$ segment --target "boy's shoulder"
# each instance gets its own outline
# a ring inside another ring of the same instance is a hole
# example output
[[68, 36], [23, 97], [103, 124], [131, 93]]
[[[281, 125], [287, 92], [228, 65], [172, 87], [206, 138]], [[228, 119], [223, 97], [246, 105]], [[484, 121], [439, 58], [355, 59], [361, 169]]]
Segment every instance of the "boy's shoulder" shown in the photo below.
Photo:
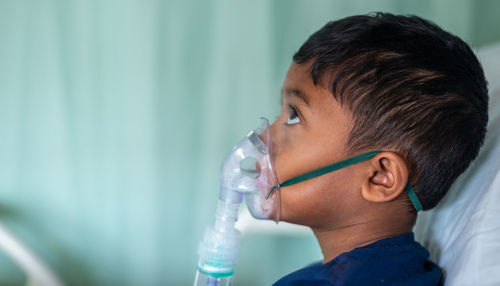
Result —
[[413, 232], [402, 235], [381, 240], [366, 246], [354, 249], [340, 255], [326, 264], [316, 263], [285, 276], [274, 284], [278, 286], [283, 285], [442, 285], [442, 275], [438, 266], [428, 260], [429, 254], [427, 250], [414, 240]]

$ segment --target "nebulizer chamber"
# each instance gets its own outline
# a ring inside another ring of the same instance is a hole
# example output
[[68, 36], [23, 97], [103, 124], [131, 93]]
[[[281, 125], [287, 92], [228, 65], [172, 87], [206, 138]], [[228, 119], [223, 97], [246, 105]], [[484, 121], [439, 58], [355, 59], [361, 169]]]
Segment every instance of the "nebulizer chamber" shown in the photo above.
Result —
[[238, 217], [238, 213], [240, 205], [244, 199], [251, 214], [258, 219], [271, 219], [279, 221], [280, 207], [279, 191], [273, 192], [272, 197], [267, 197], [269, 190], [278, 184], [274, 170], [271, 153], [271, 135], [268, 119], [262, 118], [261, 124], [256, 130], [252, 131], [235, 145], [225, 159], [220, 169], [220, 189], [214, 224], [208, 227], [199, 246], [199, 261], [194, 285], [213, 286], [231, 285], [232, 277], [240, 252], [240, 232], [234, 227]]

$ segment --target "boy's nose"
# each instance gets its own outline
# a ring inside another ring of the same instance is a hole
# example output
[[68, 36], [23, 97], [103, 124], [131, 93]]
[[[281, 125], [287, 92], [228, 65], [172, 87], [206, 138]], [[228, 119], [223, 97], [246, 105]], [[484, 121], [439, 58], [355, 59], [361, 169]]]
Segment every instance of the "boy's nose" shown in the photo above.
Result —
[[269, 126], [268, 129], [267, 129], [260, 134], [258, 135], [261, 141], [267, 146], [269, 146], [270, 141], [269, 143], [268, 141], [272, 139], [268, 138], [271, 136], [267, 134], [271, 133], [267, 131], [270, 131]]
[[270, 126], [265, 130], [259, 134], [258, 135], [258, 136], [260, 139], [266, 146], [271, 147], [272, 139], [271, 131]]
[[270, 149], [270, 153], [275, 155], [278, 150], [278, 144], [279, 140], [278, 140], [280, 135], [279, 133], [279, 129], [278, 127], [280, 123], [279, 124], [278, 120], [276, 120], [268, 127], [270, 131], [269, 133], [271, 138], [270, 137], [271, 142], [268, 145]]

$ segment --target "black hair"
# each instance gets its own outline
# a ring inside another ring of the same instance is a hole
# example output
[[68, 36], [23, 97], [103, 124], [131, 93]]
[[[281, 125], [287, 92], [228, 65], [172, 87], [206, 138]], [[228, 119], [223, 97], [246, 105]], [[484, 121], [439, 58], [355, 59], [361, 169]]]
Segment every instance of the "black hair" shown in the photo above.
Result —
[[351, 112], [354, 122], [354, 127], [350, 134], [348, 146], [351, 152], [370, 149], [379, 149], [397, 152], [407, 161], [411, 182], [424, 210], [434, 207], [442, 198], [455, 180], [469, 165], [476, 156], [484, 140], [488, 118], [488, 93], [487, 84], [481, 65], [468, 45], [459, 38], [443, 30], [433, 23], [416, 16], [402, 16], [383, 13], [349, 17], [328, 23], [308, 39], [293, 57], [294, 63], [310, 65], [310, 73], [315, 84], [329, 89], [336, 100]]

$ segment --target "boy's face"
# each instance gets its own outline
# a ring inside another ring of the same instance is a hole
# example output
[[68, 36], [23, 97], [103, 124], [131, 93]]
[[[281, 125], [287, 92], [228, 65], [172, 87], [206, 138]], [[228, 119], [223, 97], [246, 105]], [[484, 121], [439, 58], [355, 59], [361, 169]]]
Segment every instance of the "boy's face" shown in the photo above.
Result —
[[[350, 113], [339, 104], [328, 90], [318, 85], [314, 85], [307, 65], [292, 63], [287, 74], [282, 91], [282, 111], [279, 117], [272, 125], [275, 170], [280, 183], [296, 176], [345, 159], [349, 156], [346, 145], [353, 122]], [[348, 219], [348, 213], [356, 210], [357, 202], [361, 196], [359, 192], [361, 179], [359, 175], [361, 168], [358, 164], [291, 186], [281, 188], [281, 220], [313, 227], [327, 227], [339, 220]]]

